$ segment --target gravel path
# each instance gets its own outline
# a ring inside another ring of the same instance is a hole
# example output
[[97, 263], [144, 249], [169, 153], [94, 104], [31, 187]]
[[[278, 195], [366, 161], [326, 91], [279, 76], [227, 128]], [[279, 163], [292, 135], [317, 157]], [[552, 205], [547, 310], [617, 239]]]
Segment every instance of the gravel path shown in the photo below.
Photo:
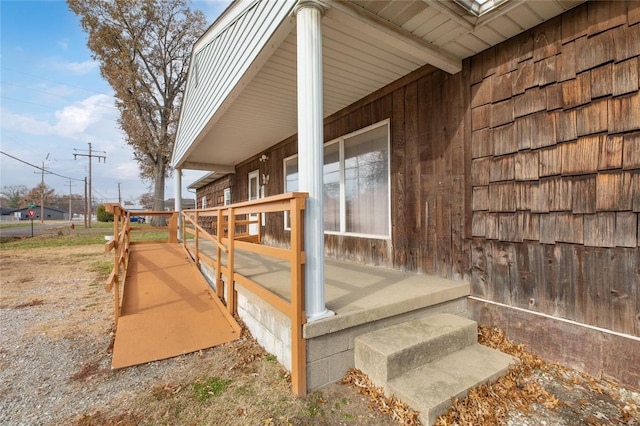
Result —
[[2, 252], [2, 272], [0, 309], [0, 424], [12, 425], [68, 424], [81, 415], [99, 408], [116, 407], [119, 401], [150, 388], [157, 383], [180, 375], [185, 365], [182, 361], [194, 355], [177, 358], [168, 362], [156, 362], [119, 371], [111, 371], [112, 315], [112, 295], [103, 291], [103, 277], [97, 273], [87, 273], [91, 265], [109, 259], [101, 254], [101, 247], [81, 247], [72, 249], [68, 256], [74, 256], [73, 262], [54, 262], [48, 254], [56, 251], [39, 250], [33, 259], [9, 252]]

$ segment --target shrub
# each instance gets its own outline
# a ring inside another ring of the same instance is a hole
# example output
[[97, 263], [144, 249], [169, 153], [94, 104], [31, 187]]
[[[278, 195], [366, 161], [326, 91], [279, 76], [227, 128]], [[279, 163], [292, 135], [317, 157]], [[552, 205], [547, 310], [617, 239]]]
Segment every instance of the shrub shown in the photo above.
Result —
[[104, 205], [99, 205], [97, 209], [97, 220], [100, 222], [112, 222], [114, 221], [114, 217], [112, 213], [108, 213], [105, 208]]

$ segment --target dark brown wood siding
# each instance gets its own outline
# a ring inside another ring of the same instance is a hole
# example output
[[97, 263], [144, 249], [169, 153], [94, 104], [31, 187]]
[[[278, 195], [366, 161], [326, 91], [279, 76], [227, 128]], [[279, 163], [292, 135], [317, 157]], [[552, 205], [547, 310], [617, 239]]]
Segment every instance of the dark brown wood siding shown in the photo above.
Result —
[[[233, 187], [234, 176], [231, 174], [222, 177], [196, 191], [196, 208], [201, 208], [203, 198], [206, 198], [206, 206], [209, 208], [224, 205], [224, 189]], [[200, 225], [210, 230], [213, 222], [213, 217], [204, 217], [199, 219]], [[233, 197], [233, 190], [231, 196]]]
[[[391, 147], [391, 209], [392, 231], [391, 239], [376, 239], [337, 235], [325, 235], [326, 255], [360, 263], [434, 274], [463, 280], [469, 261], [469, 243], [464, 240], [465, 212], [465, 119], [465, 85], [462, 73], [452, 76], [429, 67], [425, 67], [354, 104], [325, 120], [324, 135], [327, 142], [386, 119], [390, 119]], [[297, 153], [297, 138], [293, 136], [264, 152], [258, 153], [237, 166], [233, 187], [234, 202], [247, 199], [247, 174], [258, 169], [269, 174], [269, 182], [265, 187], [266, 196], [282, 193], [284, 189], [283, 160]], [[282, 226], [283, 220], [282, 214], [269, 214], [266, 219], [265, 240], [277, 244], [286, 242], [288, 237]], [[266, 165], [258, 160], [263, 153], [269, 157]], [[441, 108], [444, 102], [452, 108]]]

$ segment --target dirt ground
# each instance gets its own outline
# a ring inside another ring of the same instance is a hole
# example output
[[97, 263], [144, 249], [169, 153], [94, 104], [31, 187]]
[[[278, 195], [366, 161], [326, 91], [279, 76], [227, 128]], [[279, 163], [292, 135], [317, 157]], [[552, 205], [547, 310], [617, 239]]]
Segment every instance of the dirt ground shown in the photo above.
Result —
[[[416, 414], [399, 402], [386, 399], [356, 371], [345, 377], [346, 384], [336, 383], [304, 398], [292, 396], [288, 373], [246, 333], [236, 342], [192, 354], [115, 371], [110, 368], [111, 346], [114, 338], [112, 294], [105, 292], [103, 286], [112, 257], [102, 253], [102, 246], [80, 246], [66, 248], [0, 249], [0, 418], [0, 424], [15, 425], [71, 424], [80, 425], [222, 424], [227, 425], [356, 425], [417, 424]], [[456, 409], [440, 420], [440, 424], [640, 424], [640, 394], [575, 372], [535, 361], [510, 374], [507, 381], [492, 388], [481, 389], [473, 398], [457, 401]], [[518, 394], [519, 404], [501, 404]], [[503, 340], [496, 345], [507, 347]]]

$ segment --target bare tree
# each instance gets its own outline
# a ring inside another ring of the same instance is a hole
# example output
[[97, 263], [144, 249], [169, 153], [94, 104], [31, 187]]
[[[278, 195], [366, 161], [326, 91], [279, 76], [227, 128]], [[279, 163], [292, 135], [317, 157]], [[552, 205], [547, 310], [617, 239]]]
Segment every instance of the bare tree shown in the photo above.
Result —
[[45, 184], [40, 183], [30, 190], [24, 195], [20, 201], [20, 205], [25, 206], [29, 204], [40, 205], [42, 200], [46, 206], [53, 198], [57, 197], [55, 194], [55, 190], [49, 186]]
[[3, 186], [0, 193], [7, 201], [6, 207], [16, 208], [23, 207], [20, 203], [22, 199], [30, 190], [24, 185], [9, 185], [7, 186]]
[[83, 29], [88, 35], [88, 45], [95, 59], [99, 61], [101, 73], [115, 91], [116, 105], [120, 112], [119, 124], [125, 133], [127, 143], [133, 147], [135, 157], [140, 167], [140, 174], [143, 179], [154, 182], [154, 210], [164, 210], [164, 192], [165, 180], [170, 174], [169, 160], [172, 153], [192, 45], [206, 29], [206, 20], [203, 13], [189, 9], [187, 0], [67, 0], [70, 9], [80, 17]]
[[153, 196], [154, 195], [150, 192], [146, 192], [139, 197], [140, 205], [144, 207], [146, 209], [148, 209], [152, 208], [155, 202]]

